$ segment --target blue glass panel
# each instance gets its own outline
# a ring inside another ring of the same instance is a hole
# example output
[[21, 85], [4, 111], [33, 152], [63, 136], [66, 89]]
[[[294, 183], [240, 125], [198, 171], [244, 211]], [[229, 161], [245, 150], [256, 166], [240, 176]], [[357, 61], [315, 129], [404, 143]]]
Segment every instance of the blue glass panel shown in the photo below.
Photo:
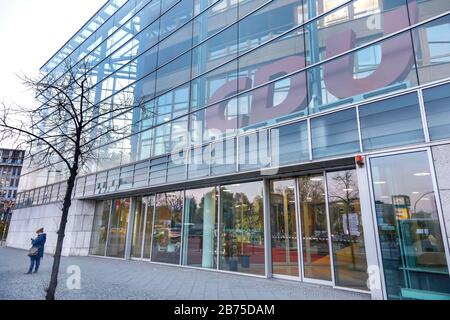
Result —
[[272, 166], [276, 166], [277, 162], [280, 166], [305, 162], [309, 160], [309, 148], [308, 135], [307, 122], [304, 121], [273, 129], [271, 134], [272, 160]]
[[370, 150], [417, 143], [424, 142], [424, 135], [420, 111], [418, 98], [416, 93], [405, 95], [377, 102], [364, 106], [359, 109], [363, 146], [364, 150]]
[[423, 92], [428, 124], [429, 133], [431, 140], [436, 140], [450, 138], [450, 84], [444, 85], [425, 90]]
[[413, 34], [419, 80], [421, 84], [427, 83], [442, 79], [448, 78], [450, 71], [450, 14], [426, 24], [418, 28], [414, 29]]
[[353, 153], [360, 151], [359, 138], [356, 114], [356, 109], [350, 109], [319, 117], [311, 120], [312, 146], [314, 159]]

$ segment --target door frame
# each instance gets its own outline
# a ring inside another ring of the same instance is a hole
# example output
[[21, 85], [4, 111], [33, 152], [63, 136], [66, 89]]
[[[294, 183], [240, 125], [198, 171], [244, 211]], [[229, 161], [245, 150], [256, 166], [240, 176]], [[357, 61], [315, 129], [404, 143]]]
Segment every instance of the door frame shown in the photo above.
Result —
[[[272, 271], [272, 256], [268, 255], [266, 258], [270, 265], [270, 272], [268, 272], [268, 277], [279, 279], [291, 280], [314, 284], [327, 286], [338, 289], [360, 293], [369, 294], [371, 293], [370, 289], [366, 290], [355, 289], [336, 285], [336, 271], [334, 265], [334, 255], [332, 239], [330, 210], [329, 203], [329, 193], [327, 179], [327, 174], [331, 172], [350, 170], [354, 170], [357, 174], [357, 170], [356, 166], [348, 166], [348, 168], [340, 168], [335, 170], [332, 168], [326, 169], [317, 174], [299, 175], [294, 175], [290, 177], [271, 179], [267, 179], [267, 190], [270, 190], [270, 182], [280, 180], [293, 180], [295, 184], [295, 205], [297, 226], [297, 242], [299, 262], [299, 277], [295, 277], [283, 275], [275, 274]], [[325, 208], [327, 225], [329, 251], [330, 257], [330, 263], [331, 281], [316, 279], [305, 277], [303, 250], [303, 246], [302, 215], [301, 200], [300, 179], [309, 176], [321, 176], [323, 179]], [[268, 192], [267, 202], [268, 214], [266, 220], [271, 218], [270, 206], [271, 202], [270, 196], [270, 192]], [[270, 235], [270, 240], [268, 244], [269, 250], [272, 248], [271, 237], [271, 225], [269, 221], [268, 227], [269, 229], [267, 234]], [[360, 190], [361, 188], [357, 179], [358, 187]]]

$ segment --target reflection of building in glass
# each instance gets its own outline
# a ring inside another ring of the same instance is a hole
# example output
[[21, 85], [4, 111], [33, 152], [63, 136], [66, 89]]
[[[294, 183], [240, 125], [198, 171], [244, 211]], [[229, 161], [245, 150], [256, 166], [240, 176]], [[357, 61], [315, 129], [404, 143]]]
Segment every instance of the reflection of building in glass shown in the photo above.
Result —
[[18, 150], [1, 149], [0, 152], [0, 222], [0, 241], [2, 241], [6, 238], [12, 213], [12, 209], [14, 208], [21, 174], [24, 156], [24, 151]]
[[[95, 102], [113, 106], [125, 102], [135, 106], [134, 111], [105, 119], [106, 123], [130, 128], [124, 135], [106, 136], [98, 144], [94, 160], [85, 165], [74, 194], [76, 209], [86, 213], [83, 223], [77, 218], [65, 254], [135, 258], [161, 263], [300, 280], [367, 292], [380, 299], [443, 298], [450, 292], [442, 284], [448, 283], [449, 235], [442, 222], [449, 217], [447, 160], [450, 156], [450, 4], [448, 0], [360, 0], [348, 1], [274, 0], [270, 1], [248, 0], [110, 0], [42, 69], [52, 75], [62, 74], [65, 60], [88, 65]], [[64, 190], [64, 172], [27, 167], [18, 200], [17, 233], [8, 238], [10, 246], [21, 247], [21, 235], [28, 233], [26, 214], [30, 209], [43, 211], [59, 202]], [[367, 267], [376, 267], [380, 288], [367, 288]], [[366, 165], [357, 168], [354, 157], [363, 153]]]

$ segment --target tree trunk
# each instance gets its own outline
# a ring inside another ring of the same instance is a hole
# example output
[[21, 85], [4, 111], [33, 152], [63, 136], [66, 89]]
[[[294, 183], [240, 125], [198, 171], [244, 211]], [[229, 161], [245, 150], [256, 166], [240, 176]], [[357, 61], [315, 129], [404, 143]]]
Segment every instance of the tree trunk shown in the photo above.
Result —
[[75, 186], [75, 182], [77, 175], [77, 168], [70, 170], [70, 175], [64, 200], [62, 210], [62, 214], [60, 226], [58, 233], [57, 232], [58, 236], [56, 248], [54, 256], [54, 261], [52, 269], [51, 279], [47, 290], [46, 296], [46, 300], [55, 300], [55, 296], [56, 290], [58, 283], [58, 278], [62, 251], [63, 247], [63, 243], [65, 235], [65, 231], [68, 218], [69, 210], [71, 206], [72, 202], [72, 194]]

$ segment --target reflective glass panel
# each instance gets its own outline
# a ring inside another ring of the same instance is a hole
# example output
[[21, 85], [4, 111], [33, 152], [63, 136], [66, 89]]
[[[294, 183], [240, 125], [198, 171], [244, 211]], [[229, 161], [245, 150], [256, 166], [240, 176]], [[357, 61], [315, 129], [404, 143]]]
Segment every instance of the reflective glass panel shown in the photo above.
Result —
[[173, 193], [158, 194], [156, 197], [156, 202], [155, 221], [153, 237], [152, 260], [153, 262], [157, 262], [173, 264], [180, 264], [181, 238], [182, 221], [183, 199], [183, 192], [171, 192]]
[[90, 255], [94, 255], [105, 256], [107, 238], [108, 234], [108, 227], [112, 201], [103, 201], [101, 202], [97, 202], [93, 225], [93, 229], [91, 239]]
[[301, 220], [303, 251], [303, 258], [304, 278], [332, 281], [331, 268], [331, 262], [328, 232], [324, 179], [323, 176], [313, 176], [311, 177], [302, 177], [299, 181], [300, 186], [301, 210]]
[[438, 213], [437, 205], [427, 151], [374, 158], [371, 162], [371, 167], [378, 227], [387, 294], [389, 299], [422, 299], [433, 295], [437, 300], [440, 294], [446, 294], [447, 300], [450, 295], [450, 280]]
[[304, 162], [309, 160], [309, 147], [307, 122], [304, 121], [273, 129], [271, 132], [272, 162], [272, 166], [292, 164]]
[[[310, 114], [315, 113], [340, 106], [354, 103], [359, 101], [416, 86], [418, 82], [415, 67], [414, 52], [409, 31], [356, 51], [347, 54], [312, 68], [308, 70], [308, 96], [310, 103]], [[337, 45], [344, 42], [341, 38], [339, 42], [335, 39]], [[351, 38], [351, 33], [346, 35]]]
[[432, 140], [444, 139], [450, 137], [450, 83], [445, 85], [436, 87], [429, 89], [423, 91], [425, 107], [427, 116], [429, 134]]
[[144, 239], [144, 243], [143, 258], [146, 259], [150, 259], [153, 230], [154, 211], [155, 207], [155, 196], [150, 196], [148, 197], [144, 197], [142, 200], [144, 205], [147, 206], [145, 225]]
[[321, 117], [312, 119], [311, 124], [312, 143], [313, 153], [313, 158], [321, 158], [329, 156], [347, 154], [357, 152], [360, 150], [358, 129], [355, 109], [350, 109], [334, 113]]
[[264, 230], [263, 189], [263, 182], [255, 182], [253, 183], [239, 184], [221, 187], [221, 194], [220, 227], [219, 233], [220, 235], [220, 260], [219, 269], [228, 271], [261, 275], [265, 275]]
[[424, 142], [424, 135], [421, 116], [417, 94], [414, 93], [373, 103], [374, 104], [365, 105], [359, 108], [359, 112], [363, 145], [364, 150], [371, 150], [400, 145], [405, 145]]
[[358, 184], [356, 170], [338, 171], [337, 172], [327, 173], [328, 200], [329, 206], [333, 252], [333, 261], [335, 273], [335, 285], [343, 287], [347, 287], [362, 290], [368, 290], [367, 285], [368, 276], [367, 265], [361, 209]]
[[450, 15], [447, 15], [439, 19], [433, 21], [413, 30], [413, 35], [419, 79], [420, 83], [423, 84], [447, 78], [450, 72]]
[[109, 257], [121, 258], [125, 258], [125, 251], [127, 231], [128, 224], [129, 218], [130, 204], [131, 200], [129, 197], [125, 199], [115, 200], [113, 204], [113, 209], [111, 214], [109, 232], [108, 238], [107, 255]]
[[217, 204], [218, 196], [215, 187], [209, 188], [193, 190], [187, 190], [185, 194], [184, 219], [183, 252], [183, 265], [205, 268], [216, 268], [217, 264], [216, 254], [217, 244]]
[[298, 235], [297, 232], [297, 220], [295, 200], [295, 180], [283, 180], [281, 181], [273, 181], [270, 183], [271, 225], [272, 265], [272, 273], [277, 274], [299, 277]]
[[132, 257], [137, 258], [142, 258], [142, 247], [143, 237], [145, 222], [146, 207], [142, 201], [142, 198], [136, 198], [135, 207], [135, 211], [133, 231], [132, 244]]

